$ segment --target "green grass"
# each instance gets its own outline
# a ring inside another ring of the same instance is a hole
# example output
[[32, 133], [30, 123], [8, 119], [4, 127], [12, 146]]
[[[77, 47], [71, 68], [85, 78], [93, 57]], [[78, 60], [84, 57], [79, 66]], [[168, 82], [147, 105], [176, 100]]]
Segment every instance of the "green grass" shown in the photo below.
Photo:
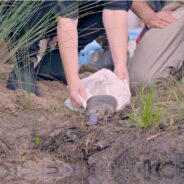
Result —
[[[52, 12], [52, 11], [48, 12], [31, 27], [28, 30], [27, 25], [27, 24], [31, 19], [34, 14], [41, 8], [43, 1], [18, 1], [14, 2], [10, 5], [9, 1], [2, 1], [0, 7], [0, 40], [1, 40], [5, 41], [8, 46], [10, 52], [9, 53], [5, 61], [2, 62], [10, 61], [16, 61], [11, 59], [15, 58], [15, 54], [17, 51], [24, 52], [28, 50], [29, 45], [40, 39], [45, 33], [46, 35], [46, 27], [48, 28], [53, 26], [53, 22], [52, 24], [50, 20], [54, 17], [50, 16]], [[26, 33], [17, 39], [15, 39], [19, 33], [22, 29], [26, 29]], [[22, 61], [17, 61], [15, 62], [20, 62]], [[21, 54], [25, 54], [27, 53], [23, 53]]]
[[32, 99], [30, 93], [29, 93], [25, 91], [23, 91], [19, 100], [20, 100], [20, 105], [25, 109], [30, 110], [32, 106]]
[[141, 91], [139, 97], [140, 101], [139, 102], [139, 106], [136, 108], [133, 103], [132, 106], [132, 111], [129, 115], [129, 118], [133, 120], [137, 123], [140, 128], [149, 128], [153, 126], [158, 127], [161, 117], [160, 110], [160, 106], [159, 108], [155, 106], [154, 101], [154, 89], [152, 88], [145, 90], [145, 88], [142, 84]]
[[41, 139], [40, 135], [36, 134], [34, 138], [34, 143], [37, 147], [38, 146], [41, 144]]

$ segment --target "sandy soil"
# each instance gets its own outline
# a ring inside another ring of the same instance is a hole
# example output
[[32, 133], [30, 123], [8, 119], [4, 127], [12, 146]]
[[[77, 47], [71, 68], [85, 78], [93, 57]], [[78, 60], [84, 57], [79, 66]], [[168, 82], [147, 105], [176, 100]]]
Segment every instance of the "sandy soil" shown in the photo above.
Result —
[[[33, 95], [25, 95], [20, 91], [10, 91], [5, 88], [5, 81], [7, 77], [7, 73], [11, 70], [11, 66], [5, 64], [1, 64], [0, 73], [0, 183], [5, 184], [37, 183], [54, 184], [66, 183], [79, 184], [93, 184], [150, 183], [164, 184], [174, 183], [178, 184], [183, 183], [184, 175], [184, 121], [176, 122], [164, 122], [160, 128], [153, 128], [146, 130], [142, 130], [137, 127], [136, 123], [129, 120], [126, 116], [124, 112], [119, 112], [109, 119], [102, 121], [96, 126], [87, 127], [85, 123], [86, 119], [85, 114], [76, 113], [72, 113], [64, 107], [63, 103], [67, 96], [65, 86], [58, 82], [51, 82], [49, 81], [37, 84], [43, 97], [37, 97]], [[127, 107], [126, 111], [131, 110]]]

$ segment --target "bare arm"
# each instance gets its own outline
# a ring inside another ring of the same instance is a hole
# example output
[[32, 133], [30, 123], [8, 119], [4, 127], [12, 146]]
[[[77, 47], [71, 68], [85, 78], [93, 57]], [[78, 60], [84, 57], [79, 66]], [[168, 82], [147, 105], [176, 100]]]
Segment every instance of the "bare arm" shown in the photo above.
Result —
[[134, 13], [146, 24], [149, 22], [150, 17], [155, 15], [156, 14], [154, 10], [150, 7], [146, 1], [135, 1], [137, 0], [133, 1], [132, 7], [131, 8]]
[[112, 10], [104, 9], [103, 12], [103, 19], [104, 25], [108, 39], [110, 45], [112, 56], [114, 63], [114, 67], [115, 65], [114, 71], [121, 80], [126, 79], [127, 81], [129, 80], [128, 75], [127, 68], [126, 63], [127, 65], [127, 47], [128, 37], [127, 28], [128, 30], [127, 21], [127, 13], [126, 11], [118, 10]]
[[73, 20], [69, 18], [58, 17], [58, 23], [57, 32], [59, 47], [60, 53], [64, 67], [68, 83], [72, 82], [73, 78], [79, 77], [78, 76], [78, 53], [78, 41], [77, 24], [77, 20]]
[[132, 8], [131, 8], [134, 13], [138, 15], [147, 26], [149, 28], [163, 28], [171, 24], [171, 23], [175, 22], [176, 19], [171, 15], [171, 11], [162, 11], [158, 12], [158, 13], [153, 10], [146, 1], [133, 0]]
[[78, 33], [77, 28], [78, 20], [76, 19], [74, 20], [69, 18], [59, 17], [57, 19], [58, 24], [57, 28], [57, 32], [59, 47], [61, 57], [63, 64], [66, 77], [68, 84], [70, 98], [72, 99], [79, 105], [81, 104], [80, 100], [78, 96], [79, 94], [84, 99], [86, 98], [85, 91], [83, 86], [79, 78], [78, 73]]

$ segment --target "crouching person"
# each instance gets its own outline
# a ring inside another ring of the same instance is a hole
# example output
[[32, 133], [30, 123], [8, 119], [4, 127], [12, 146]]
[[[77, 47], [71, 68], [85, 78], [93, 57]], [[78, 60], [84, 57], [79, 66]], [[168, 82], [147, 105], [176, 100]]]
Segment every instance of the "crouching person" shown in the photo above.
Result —
[[[181, 78], [184, 73], [183, 69], [184, 55], [184, 16], [173, 17], [177, 14], [177, 10], [175, 6], [174, 11], [165, 7], [163, 11], [162, 8], [167, 5], [163, 4], [163, 1], [156, 1], [152, 3], [158, 12], [156, 12], [149, 8], [147, 2], [142, 1], [138, 2], [134, 1], [132, 8], [142, 19], [146, 25], [149, 30], [143, 36], [138, 44], [133, 57], [129, 64], [128, 68], [130, 76], [130, 80], [131, 86], [145, 82], [149, 86], [153, 81], [158, 80], [169, 77], [169, 75], [176, 75], [177, 79]], [[184, 7], [182, 3], [177, 7], [181, 9], [179, 10], [179, 14], [184, 13]], [[146, 10], [148, 11], [142, 11], [142, 9]]]
[[[156, 80], [166, 78], [170, 75], [174, 75], [179, 80], [184, 74], [184, 64], [183, 66], [184, 58], [184, 2], [172, 2], [168, 3], [164, 1], [150, 1], [149, 3], [146, 1], [133, 1], [131, 9], [140, 17], [146, 26], [141, 34], [135, 51], [132, 59], [129, 59], [128, 63], [128, 67], [130, 82], [130, 86], [133, 90], [137, 85], [139, 86], [142, 82], [149, 86]], [[101, 58], [99, 58], [97, 62], [84, 65], [81, 69], [85, 71], [94, 70], [98, 70], [104, 67], [109, 69], [113, 68], [112, 56], [110, 50], [107, 50]]]
[[[59, 48], [60, 53], [65, 74], [69, 89], [69, 94], [72, 100], [81, 106], [80, 102], [79, 95], [84, 99], [86, 98], [86, 94], [83, 85], [80, 80], [78, 74], [78, 51], [86, 45], [106, 32], [109, 42], [112, 54], [114, 65], [114, 73], [122, 80], [126, 79], [128, 82], [129, 78], [127, 68], [127, 12], [130, 8], [132, 3], [131, 1], [113, 1], [57, 1], [55, 9], [55, 16], [57, 20], [57, 33]], [[8, 81], [7, 88], [14, 89], [21, 88], [17, 85], [15, 85], [17, 80], [23, 83], [28, 83], [29, 87], [32, 89], [29, 91], [39, 95], [37, 88], [35, 86], [35, 72], [32, 66], [30, 72], [25, 69], [21, 70], [22, 78], [15, 74], [11, 75], [10, 79]], [[34, 58], [37, 54], [39, 49], [37, 41], [33, 44], [30, 44], [29, 51], [29, 58]], [[24, 68], [26, 67], [22, 62], [20, 68]], [[30, 59], [30, 63], [34, 62], [34, 59]], [[23, 88], [23, 89], [27, 91], [27, 88]], [[29, 78], [29, 81], [24, 79]]]
[[[73, 13], [76, 13], [69, 16], [61, 15], [57, 18], [58, 22], [58, 26], [57, 33], [60, 50], [61, 57], [62, 59], [67, 81], [68, 85], [69, 95], [72, 100], [79, 105], [81, 105], [80, 96], [85, 100], [86, 99], [86, 95], [84, 87], [78, 75], [78, 46], [82, 45], [83, 41], [88, 40], [88, 44], [93, 40], [97, 38], [92, 34], [96, 34], [98, 36], [94, 30], [91, 34], [84, 34], [84, 39], [81, 35], [82, 41], [78, 35], [77, 30], [77, 26], [80, 25], [80, 12], [85, 9], [82, 4], [75, 4], [78, 2], [73, 2], [77, 8], [78, 5], [79, 9]], [[111, 50], [114, 64], [114, 71], [117, 76], [122, 80], [126, 79], [127, 81], [129, 80], [127, 68], [126, 63], [127, 65], [127, 37], [128, 39], [127, 30], [127, 11], [131, 5], [131, 1], [89, 1], [88, 4], [96, 3], [100, 3], [101, 9], [97, 14], [99, 19], [95, 19], [96, 21], [103, 22], [104, 26], [107, 36]], [[87, 23], [90, 17], [85, 17]], [[92, 40], [89, 40], [88, 37], [90, 37], [93, 36]], [[94, 7], [91, 5], [85, 5], [88, 7]], [[90, 12], [93, 11], [88, 9], [88, 12]], [[72, 2], [65, 2], [69, 4]], [[78, 44], [78, 37], [80, 42]], [[94, 8], [99, 6], [95, 5]], [[85, 45], [87, 44], [85, 41]]]

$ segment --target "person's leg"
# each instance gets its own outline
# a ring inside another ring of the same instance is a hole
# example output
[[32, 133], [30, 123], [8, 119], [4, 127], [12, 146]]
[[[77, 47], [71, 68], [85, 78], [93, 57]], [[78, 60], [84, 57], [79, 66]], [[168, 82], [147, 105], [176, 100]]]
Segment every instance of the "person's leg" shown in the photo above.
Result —
[[66, 83], [66, 79], [63, 66], [62, 63], [59, 51], [59, 49], [56, 49], [46, 53], [41, 60], [36, 69], [38, 78], [38, 80], [51, 80], [51, 81], [55, 80], [63, 82], [65, 85]]
[[143, 37], [137, 46], [134, 55], [132, 59], [128, 64], [128, 68], [130, 77], [130, 82], [131, 86], [144, 82], [149, 85], [156, 79], [163, 78], [167, 78], [171, 74], [173, 74], [173, 71], [178, 71], [181, 67], [183, 63], [184, 59], [184, 19], [182, 18], [175, 23], [163, 29], [152, 29], [147, 32]]
[[[37, 26], [39, 26], [37, 32], [33, 34], [31, 40], [28, 38], [28, 43], [19, 48], [19, 49], [16, 54], [16, 63], [14, 68], [11, 73], [9, 78], [7, 81], [7, 88], [13, 90], [20, 89], [33, 93], [38, 96], [40, 95], [38, 90], [35, 84], [36, 78], [35, 70], [34, 67], [34, 63], [37, 59], [37, 55], [39, 51], [39, 41], [42, 35], [42, 37], [44, 37], [48, 35], [53, 33], [53, 31], [47, 31], [54, 28], [53, 27], [54, 23], [52, 22], [49, 24], [52, 26], [44, 27], [46, 26], [44, 22], [46, 19], [46, 13], [47, 15], [49, 11], [52, 11], [53, 5], [54, 4], [50, 1], [46, 1], [41, 4], [39, 2], [40, 7], [30, 18], [22, 28], [21, 30], [14, 30], [18, 33], [14, 39], [15, 43], [16, 42], [22, 38], [25, 37], [27, 31], [28, 31], [32, 28], [33, 28], [37, 29]], [[55, 21], [54, 18], [48, 18], [47, 16], [47, 20], [50, 19], [50, 21]], [[36, 34], [40, 31], [40, 35]], [[33, 2], [30, 2], [30, 6], [31, 4]], [[38, 24], [39, 21], [39, 25], [36, 24]]]

